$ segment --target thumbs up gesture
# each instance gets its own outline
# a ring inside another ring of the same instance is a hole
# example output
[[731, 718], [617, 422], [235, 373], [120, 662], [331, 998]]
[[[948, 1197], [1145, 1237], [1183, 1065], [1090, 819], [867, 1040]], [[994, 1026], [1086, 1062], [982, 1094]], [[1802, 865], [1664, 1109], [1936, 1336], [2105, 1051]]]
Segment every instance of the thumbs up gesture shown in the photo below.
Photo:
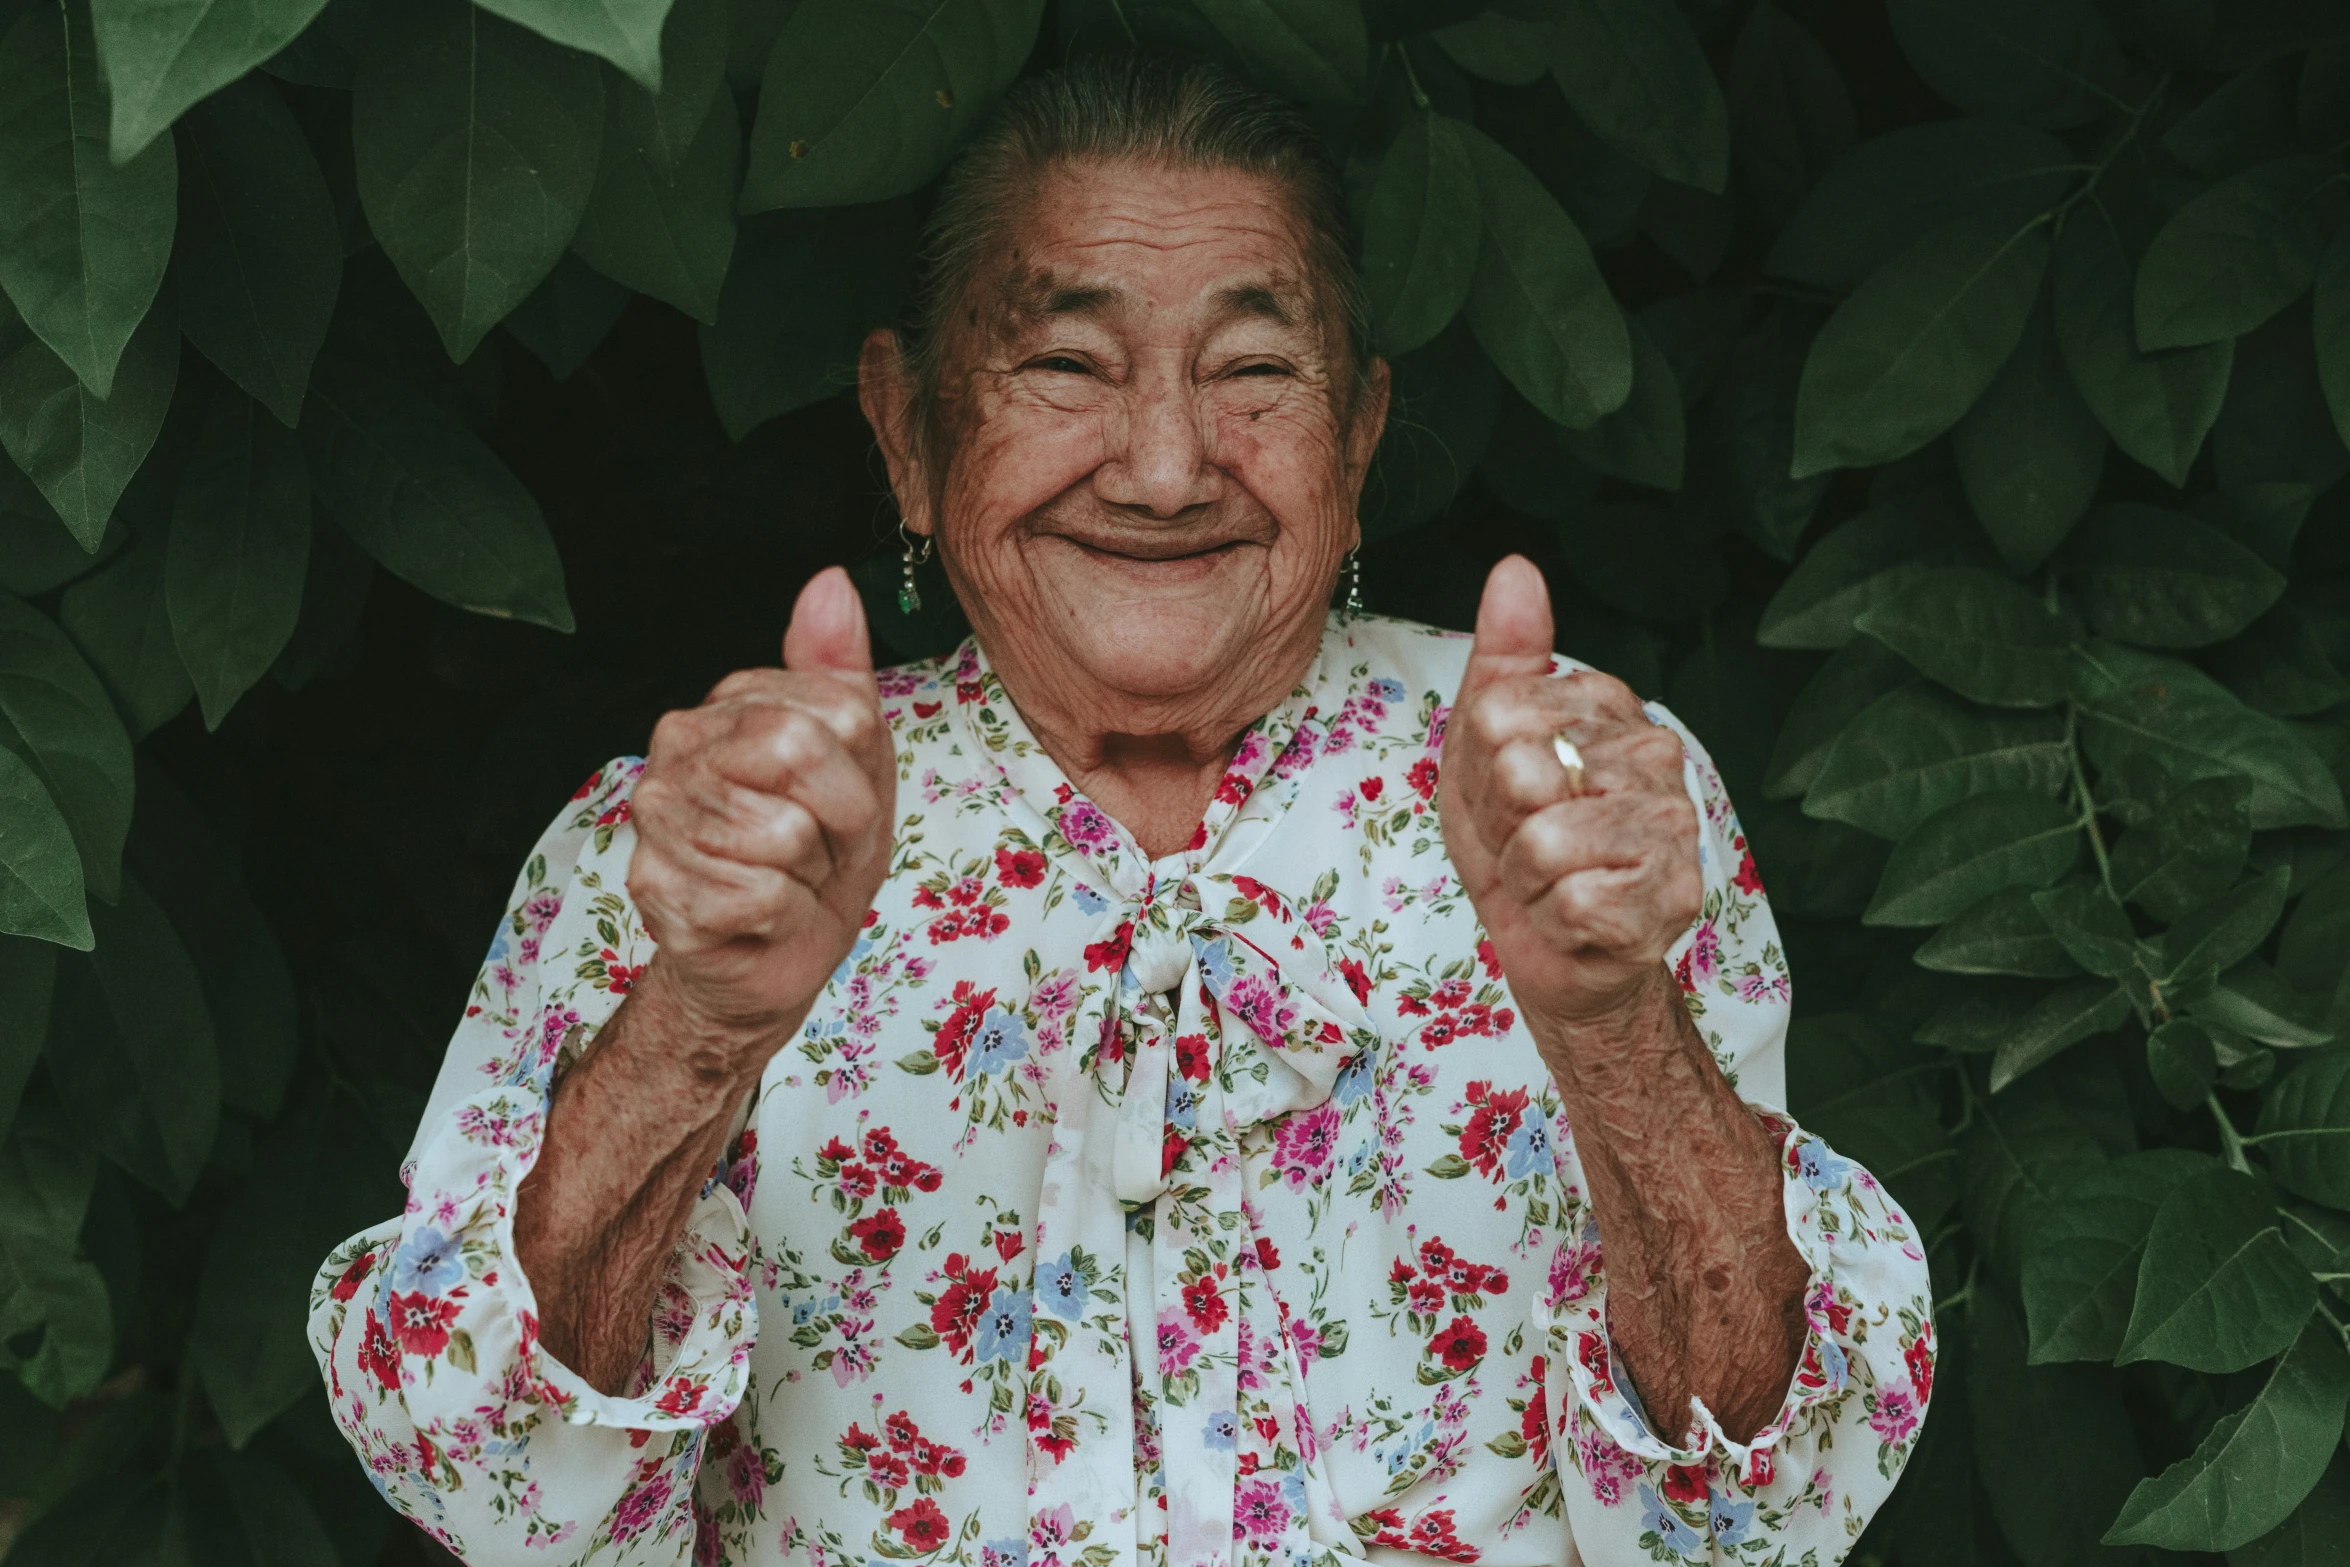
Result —
[[[1696, 811], [1683, 783], [1681, 746], [1673, 731], [1650, 722], [1628, 686], [1599, 672], [1552, 675], [1553, 626], [1546, 584], [1533, 563], [1514, 555], [1495, 565], [1484, 590], [1470, 659], [1446, 725], [1440, 775], [1441, 826], [1453, 864], [1491, 940], [1504, 974], [1539, 1041], [1571, 1036], [1635, 1003], [1662, 972], [1662, 957], [1698, 915], [1702, 895]], [[1558, 754], [1562, 736], [1584, 764], [1579, 779]]]
[[718, 684], [699, 708], [668, 713], [659, 721], [631, 809], [637, 840], [627, 886], [659, 948], [639, 987], [659, 986], [693, 1029], [695, 1048], [740, 1054], [727, 1068], [754, 1074], [798, 1025], [854, 941], [889, 865], [894, 817], [895, 759], [881, 710], [861, 603], [846, 574], [836, 567], [819, 574], [800, 592], [783, 645], [785, 668], [738, 671]]

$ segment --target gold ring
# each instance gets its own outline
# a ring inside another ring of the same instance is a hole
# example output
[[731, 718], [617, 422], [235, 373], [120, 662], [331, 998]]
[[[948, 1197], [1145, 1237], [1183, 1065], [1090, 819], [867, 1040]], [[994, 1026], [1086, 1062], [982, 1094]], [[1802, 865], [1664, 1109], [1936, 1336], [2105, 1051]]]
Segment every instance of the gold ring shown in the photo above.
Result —
[[1584, 792], [1586, 767], [1577, 745], [1562, 731], [1553, 737], [1554, 754], [1568, 775], [1569, 794], [1580, 795]]

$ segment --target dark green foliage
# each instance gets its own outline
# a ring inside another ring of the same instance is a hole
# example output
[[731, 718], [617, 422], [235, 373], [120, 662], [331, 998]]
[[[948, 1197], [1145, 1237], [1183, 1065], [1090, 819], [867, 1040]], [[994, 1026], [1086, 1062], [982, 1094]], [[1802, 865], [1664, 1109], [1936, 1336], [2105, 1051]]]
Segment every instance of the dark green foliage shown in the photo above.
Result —
[[1489, 563], [1515, 548], [1549, 571], [1565, 647], [1676, 707], [1704, 738], [1738, 799], [1798, 977], [1791, 1108], [1882, 1179], [1930, 1238], [1943, 1360], [1923, 1446], [1856, 1562], [2047, 1567], [2223, 1551], [2234, 1567], [2339, 1561], [2350, 1509], [2340, 1432], [2350, 1393], [2350, 494], [2350, 9], [2315, 0], [1461, 0], [411, 0], [0, 0], [0, 1490], [16, 1563], [372, 1561], [392, 1525], [331, 1432], [302, 1331], [310, 1269], [336, 1240], [398, 1210], [392, 1175], [519, 852], [578, 778], [729, 669], [769, 661], [796, 583], [828, 560], [852, 564], [886, 654], [940, 652], [968, 629], [935, 562], [901, 615], [886, 498], [850, 390], [865, 334], [900, 315], [934, 179], [1006, 86], [1077, 53], [1139, 45], [1214, 58], [1307, 105], [1346, 173], [1392, 414], [1363, 502], [1365, 594], [1374, 609], [1465, 626]]

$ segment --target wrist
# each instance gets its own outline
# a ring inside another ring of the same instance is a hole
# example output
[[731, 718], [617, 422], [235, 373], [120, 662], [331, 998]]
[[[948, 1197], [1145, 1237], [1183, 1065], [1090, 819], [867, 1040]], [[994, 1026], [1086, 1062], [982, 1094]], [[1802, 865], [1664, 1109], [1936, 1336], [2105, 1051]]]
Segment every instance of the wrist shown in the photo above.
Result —
[[1643, 1053], [1643, 1045], [1672, 1045], [1681, 1038], [1673, 1014], [1683, 1006], [1677, 982], [1662, 961], [1628, 974], [1620, 983], [1601, 989], [1584, 989], [1568, 995], [1520, 999], [1529, 1031], [1554, 1075], [1562, 1075], [1571, 1062], [1600, 1061], [1633, 1064]]
[[772, 1055], [787, 1043], [809, 1011], [805, 1004], [787, 1013], [745, 1013], [708, 1003], [657, 950], [638, 979], [630, 1001], [647, 1026], [629, 1030], [626, 1038], [650, 1049], [653, 1065], [713, 1088], [755, 1084]]

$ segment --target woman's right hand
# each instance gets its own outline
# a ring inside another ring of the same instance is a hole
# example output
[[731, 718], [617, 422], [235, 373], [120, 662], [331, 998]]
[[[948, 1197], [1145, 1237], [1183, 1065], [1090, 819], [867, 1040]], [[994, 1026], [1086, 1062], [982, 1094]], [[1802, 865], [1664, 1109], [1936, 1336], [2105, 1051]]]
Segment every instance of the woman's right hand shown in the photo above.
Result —
[[753, 1079], [796, 1028], [853, 944], [889, 866], [894, 818], [895, 756], [880, 706], [862, 604], [845, 571], [832, 567], [811, 580], [799, 595], [783, 644], [784, 668], [739, 671], [719, 683], [700, 707], [668, 713], [659, 721], [631, 809], [637, 840], [627, 887], [658, 949], [638, 987], [656, 990], [690, 1036], [670, 1043], [691, 1053], [697, 1070], [738, 1081]]

